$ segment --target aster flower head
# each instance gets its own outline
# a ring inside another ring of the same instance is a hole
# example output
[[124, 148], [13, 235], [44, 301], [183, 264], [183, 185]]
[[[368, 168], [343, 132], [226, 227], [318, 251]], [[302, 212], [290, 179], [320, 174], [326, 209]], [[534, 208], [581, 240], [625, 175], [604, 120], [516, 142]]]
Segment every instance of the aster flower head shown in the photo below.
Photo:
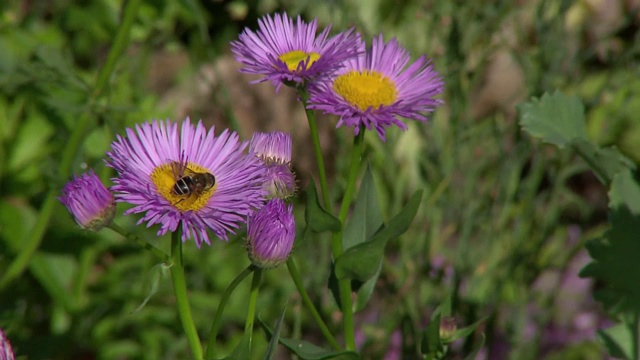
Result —
[[115, 214], [115, 203], [111, 192], [107, 189], [94, 172], [91, 170], [87, 173], [83, 174], [79, 177], [75, 176], [73, 180], [69, 181], [64, 187], [62, 191], [62, 195], [58, 198], [71, 214], [79, 226], [84, 229], [92, 231], [96, 231], [111, 223]]
[[266, 205], [254, 213], [247, 221], [247, 245], [249, 257], [253, 264], [261, 268], [274, 268], [287, 260], [291, 252], [295, 237], [295, 222], [292, 210], [292, 205], [287, 205], [282, 199], [273, 199], [268, 201]]
[[247, 29], [241, 33], [238, 40], [231, 42], [231, 48], [238, 62], [244, 65], [242, 72], [261, 75], [265, 77], [255, 82], [271, 81], [278, 91], [283, 84], [291, 85], [300, 84], [331, 73], [337, 70], [345, 60], [357, 55], [359, 35], [351, 29], [329, 38], [330, 26], [326, 28], [317, 36], [317, 18], [310, 23], [304, 22], [299, 15], [295, 21], [284, 14], [277, 14], [273, 16], [267, 15], [260, 20], [257, 32]]
[[0, 360], [14, 360], [15, 358], [14, 353], [11, 346], [2, 329], [0, 329]]
[[354, 134], [358, 134], [361, 127], [371, 130], [375, 129], [380, 138], [384, 141], [386, 128], [395, 125], [405, 131], [408, 126], [397, 117], [401, 117], [423, 122], [427, 120], [425, 114], [433, 111], [442, 101], [433, 98], [443, 91], [444, 81], [426, 57], [422, 56], [409, 65], [410, 55], [394, 38], [385, 44], [382, 35], [374, 39], [371, 49], [357, 57], [347, 61], [344, 67], [335, 74], [312, 85], [310, 93], [309, 107], [340, 116], [337, 126], [346, 126], [354, 128]]
[[258, 158], [243, 153], [248, 143], [240, 141], [236, 133], [225, 130], [216, 137], [213, 127], [208, 131], [201, 122], [194, 126], [188, 118], [182, 124], [180, 132], [178, 124], [169, 120], [165, 122], [159, 121], [138, 125], [133, 129], [126, 129], [126, 137], [118, 136], [112, 145], [107, 164], [119, 173], [113, 180], [115, 184], [112, 188], [116, 193], [116, 201], [135, 205], [124, 214], [145, 213], [138, 223], [147, 222], [147, 227], [159, 224], [158, 236], [175, 231], [181, 224], [183, 241], [193, 238], [199, 248], [202, 242], [210, 244], [207, 229], [212, 230], [217, 237], [226, 240], [229, 232], [233, 233], [253, 210], [262, 205], [265, 193], [262, 189], [262, 179], [265, 171]]
[[291, 168], [292, 140], [289, 134], [282, 132], [273, 132], [269, 133], [254, 133], [249, 147], [249, 151], [261, 159], [264, 164], [266, 170], [263, 188], [268, 194], [268, 198], [278, 198], [285, 199], [294, 195], [296, 190], [296, 182], [295, 175]]

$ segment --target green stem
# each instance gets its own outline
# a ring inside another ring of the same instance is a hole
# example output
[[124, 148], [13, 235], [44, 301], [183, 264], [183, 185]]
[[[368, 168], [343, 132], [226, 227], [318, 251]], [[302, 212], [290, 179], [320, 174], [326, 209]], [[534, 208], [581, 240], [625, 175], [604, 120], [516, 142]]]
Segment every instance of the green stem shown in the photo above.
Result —
[[298, 92], [307, 116], [308, 121], [318, 169], [319, 178], [324, 206], [327, 211], [332, 212], [331, 207], [328, 190], [327, 180], [324, 162], [320, 142], [318, 128], [314, 111], [308, 108], [309, 93], [305, 87], [299, 87]]
[[302, 281], [297, 269], [294, 261], [291, 256], [287, 261], [287, 266], [290, 274], [298, 291], [302, 298], [303, 302], [308, 309], [311, 313], [318, 326], [319, 326], [321, 331], [329, 343], [337, 350], [341, 350], [341, 347], [333, 336], [317, 310], [310, 298], [307, 292], [302, 283]]
[[215, 315], [210, 334], [205, 355], [205, 359], [211, 359], [215, 358], [215, 344], [225, 306], [230, 296], [238, 285], [255, 269], [253, 265], [250, 265], [237, 276], [226, 289], [222, 296]]
[[172, 234], [171, 247], [172, 266], [170, 267], [174, 290], [177, 302], [179, 315], [186, 335], [190, 345], [193, 356], [196, 360], [203, 360], [203, 355], [202, 348], [192, 316], [187, 296], [187, 293], [182, 256], [181, 226]]
[[164, 262], [169, 263], [171, 259], [169, 257], [165, 252], [160, 249], [141, 239], [137, 236], [127, 231], [118, 225], [113, 221], [108, 227], [117, 233], [128, 239], [133, 241], [139, 246], [147, 250], [152, 253], [155, 257]]
[[248, 334], [249, 338], [248, 345], [251, 350], [253, 328], [254, 324], [257, 300], [258, 295], [261, 281], [262, 273], [262, 269], [256, 267], [254, 271], [252, 280], [248, 311], [245, 326], [245, 335]]
[[[53, 187], [47, 194], [35, 225], [19, 254], [9, 267], [0, 280], [0, 291], [12, 281], [20, 276], [30, 262], [31, 258], [40, 246], [42, 240], [52, 215], [59, 189]], [[113, 45], [109, 53], [105, 64], [98, 74], [96, 84], [88, 100], [88, 104], [93, 105], [105, 89], [114, 70], [116, 62], [128, 45], [129, 39], [129, 34], [142, 0], [130, 0], [124, 10], [124, 17]], [[85, 138], [85, 134], [90, 124], [92, 107], [90, 106], [88, 111], [75, 124], [73, 132], [65, 146], [59, 168], [59, 173], [62, 178], [68, 178], [71, 172], [72, 164], [77, 152]]]
[[[360, 165], [363, 146], [365, 129], [362, 127], [354, 140], [351, 156], [349, 173], [346, 187], [339, 214], [339, 220], [344, 224], [348, 213], [355, 190], [355, 185]], [[351, 295], [352, 294], [351, 283], [349, 279], [339, 280], [339, 290], [341, 303], [341, 307], [343, 314], [343, 326], [346, 346], [348, 350], [355, 350], [355, 339], [352, 302]], [[336, 259], [343, 253], [343, 248], [342, 237], [343, 235], [342, 230], [332, 235], [332, 242], [333, 258]]]

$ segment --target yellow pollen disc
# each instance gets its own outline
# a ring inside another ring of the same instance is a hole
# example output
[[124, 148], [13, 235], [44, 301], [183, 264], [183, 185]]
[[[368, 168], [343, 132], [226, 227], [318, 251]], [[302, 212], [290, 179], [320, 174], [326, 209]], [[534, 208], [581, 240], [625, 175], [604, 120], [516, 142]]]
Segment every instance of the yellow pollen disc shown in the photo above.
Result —
[[376, 72], [375, 71], [351, 71], [337, 77], [333, 84], [333, 89], [347, 101], [354, 106], [365, 112], [369, 107], [376, 109], [383, 105], [387, 106], [392, 104], [396, 101], [397, 93], [395, 83], [383, 74]]
[[283, 54], [279, 56], [279, 59], [283, 61], [287, 66], [290, 71], [296, 71], [300, 62], [306, 62], [309, 57], [309, 61], [305, 69], [307, 69], [316, 61], [320, 58], [320, 54], [314, 52], [310, 53], [306, 53], [302, 51], [298, 50], [294, 50]]
[[[217, 187], [217, 181], [211, 189], [205, 190], [199, 193], [192, 193], [188, 195], [177, 195], [173, 190], [178, 179], [174, 173], [171, 164], [167, 163], [155, 168], [150, 175], [151, 180], [155, 185], [158, 193], [166, 199], [177, 209], [182, 212], [191, 211], [197, 211], [203, 208], [214, 193]], [[210, 171], [197, 164], [187, 163], [187, 169], [196, 173], [206, 173]], [[189, 175], [187, 172], [181, 176]]]

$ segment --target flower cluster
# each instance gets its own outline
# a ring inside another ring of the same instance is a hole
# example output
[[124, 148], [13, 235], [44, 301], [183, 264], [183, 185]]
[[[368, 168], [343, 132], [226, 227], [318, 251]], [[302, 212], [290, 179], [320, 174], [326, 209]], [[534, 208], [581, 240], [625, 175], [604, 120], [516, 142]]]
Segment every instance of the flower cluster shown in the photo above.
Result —
[[425, 55], [410, 63], [410, 54], [394, 39], [384, 42], [382, 35], [374, 38], [372, 46], [368, 50], [360, 35], [350, 30], [339, 34], [328, 40], [329, 27], [316, 37], [317, 19], [308, 24], [298, 17], [295, 23], [287, 15], [279, 15], [267, 16], [259, 22], [259, 31], [244, 30], [238, 41], [232, 42], [232, 49], [238, 61], [244, 65], [241, 71], [265, 76], [260, 81], [270, 80], [278, 89], [283, 85], [307, 85], [310, 93], [309, 108], [340, 116], [337, 126], [352, 127], [356, 136], [361, 129], [375, 130], [381, 139], [385, 140], [386, 128], [395, 125], [404, 131], [408, 127], [398, 118], [406, 118], [425, 122], [427, 114], [433, 111], [443, 101], [433, 98], [443, 91], [444, 82]]

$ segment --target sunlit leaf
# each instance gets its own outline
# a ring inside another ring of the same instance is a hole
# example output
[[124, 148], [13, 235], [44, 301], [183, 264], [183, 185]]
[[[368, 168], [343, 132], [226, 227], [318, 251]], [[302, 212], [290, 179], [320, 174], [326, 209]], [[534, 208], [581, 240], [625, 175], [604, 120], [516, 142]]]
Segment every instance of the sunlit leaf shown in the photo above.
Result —
[[532, 135], [541, 138], [543, 141], [563, 147], [575, 138], [587, 138], [584, 114], [584, 107], [579, 99], [575, 96], [568, 96], [558, 91], [550, 95], [546, 93], [539, 99], [535, 99], [519, 106], [521, 127]]

